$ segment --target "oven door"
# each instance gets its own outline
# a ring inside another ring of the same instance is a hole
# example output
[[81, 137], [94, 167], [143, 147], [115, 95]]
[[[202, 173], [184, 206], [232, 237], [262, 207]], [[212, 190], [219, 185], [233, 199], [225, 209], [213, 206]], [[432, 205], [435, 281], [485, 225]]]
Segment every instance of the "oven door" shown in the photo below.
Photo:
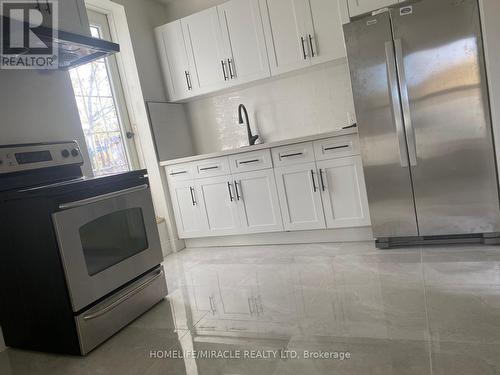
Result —
[[60, 205], [60, 211], [52, 215], [66, 278], [74, 312], [79, 311], [94, 302], [161, 263], [162, 254], [150, 190], [146, 184], [124, 190]]

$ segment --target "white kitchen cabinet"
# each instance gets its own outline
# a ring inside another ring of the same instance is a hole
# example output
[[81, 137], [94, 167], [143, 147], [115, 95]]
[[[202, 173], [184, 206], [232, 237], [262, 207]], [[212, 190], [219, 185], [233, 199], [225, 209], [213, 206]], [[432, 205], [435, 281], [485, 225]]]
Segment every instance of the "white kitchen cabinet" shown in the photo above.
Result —
[[339, 0], [260, 0], [271, 70], [273, 75], [279, 74], [305, 67], [310, 65], [340, 58], [346, 55], [343, 35], [341, 9], [339, 5]]
[[195, 94], [191, 81], [191, 71], [189, 66], [185, 42], [182, 29], [181, 21], [175, 21], [159, 27], [155, 29], [155, 34], [165, 81], [167, 88], [170, 101], [174, 101], [184, 99]]
[[362, 167], [361, 156], [348, 157], [317, 162], [318, 171], [320, 175], [320, 185], [327, 227], [330, 228], [343, 228], [370, 225], [368, 202], [366, 194], [364, 177]]
[[228, 86], [229, 74], [220, 24], [219, 15], [216, 7], [214, 7], [181, 19], [181, 23], [186, 44], [189, 64], [191, 68], [191, 82], [194, 90], [201, 94], [218, 90]]
[[229, 176], [222, 176], [206, 178], [196, 181], [196, 186], [200, 196], [200, 202], [203, 206], [202, 211], [206, 216], [208, 230], [207, 235], [228, 235], [241, 233], [241, 227], [238, 206], [236, 199], [235, 191], [230, 174]]
[[195, 181], [180, 181], [171, 184], [170, 187], [173, 208], [179, 235], [182, 238], [193, 237], [202, 235], [208, 231], [208, 225], [202, 207], [201, 196], [196, 189]]
[[396, 4], [401, 1], [395, 0], [348, 0], [349, 11], [351, 18], [362, 14], [371, 12], [378, 9], [386, 7], [391, 5]]
[[307, 5], [304, 0], [259, 0], [261, 8], [271, 71], [272, 74], [275, 75], [302, 68], [311, 65], [308, 56], [308, 50], [306, 38], [306, 25]]
[[225, 47], [225, 59], [230, 80], [230, 85], [240, 84], [256, 80], [270, 76], [270, 72], [265, 41], [261, 15], [258, 0], [233, 0], [222, 4], [217, 7], [221, 24], [222, 33]]
[[285, 230], [296, 230], [319, 229], [325, 228], [325, 216], [324, 216], [318, 177], [315, 162], [299, 164], [275, 169], [276, 180]]
[[239, 210], [239, 215], [242, 227], [242, 232], [247, 233], [272, 232], [283, 230], [283, 226], [280, 209], [274, 174], [272, 169], [267, 169], [235, 174], [233, 176], [235, 187], [235, 192]]
[[342, 19], [341, 10], [339, 3], [346, 0], [307, 0], [311, 16], [310, 18], [307, 18], [307, 40], [309, 43], [311, 63], [316, 64], [345, 57], [346, 52], [342, 24]]

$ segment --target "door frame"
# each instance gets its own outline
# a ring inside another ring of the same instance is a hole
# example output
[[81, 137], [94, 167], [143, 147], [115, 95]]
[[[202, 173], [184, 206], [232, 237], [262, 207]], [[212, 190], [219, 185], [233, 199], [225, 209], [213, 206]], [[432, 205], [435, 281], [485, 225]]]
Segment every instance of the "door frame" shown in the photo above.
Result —
[[168, 199], [169, 193], [166, 176], [158, 163], [152, 130], [151, 129], [138, 71], [133, 47], [124, 6], [109, 0], [85, 0], [86, 8], [107, 15], [112, 41], [120, 45], [120, 53], [116, 55], [117, 64], [123, 86], [125, 98], [132, 126], [137, 129], [136, 142], [140, 166], [148, 169], [148, 176], [151, 183], [151, 192], [159, 225], [166, 225], [165, 229], [160, 229], [160, 233], [167, 233], [166, 238], [162, 238], [162, 244], [164, 255], [172, 252], [182, 250], [185, 246], [184, 241], [180, 240], [177, 233], [172, 205]]

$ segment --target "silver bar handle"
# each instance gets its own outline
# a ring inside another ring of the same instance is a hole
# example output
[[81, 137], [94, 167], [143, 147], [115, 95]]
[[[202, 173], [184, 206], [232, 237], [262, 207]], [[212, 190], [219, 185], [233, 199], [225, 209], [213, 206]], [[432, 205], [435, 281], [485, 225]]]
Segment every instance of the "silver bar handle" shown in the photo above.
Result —
[[311, 34], [308, 34], [309, 46], [310, 44], [311, 52], [311, 57], [315, 57], [316, 55], [315, 51], [314, 50], [313, 42], [313, 38]]
[[398, 73], [400, 92], [403, 114], [405, 130], [406, 130], [406, 137], [408, 145], [408, 152], [411, 166], [417, 166], [417, 155], [415, 135], [411, 117], [410, 106], [404, 64], [402, 43], [401, 39], [395, 39], [394, 42], [396, 58], [396, 62]]
[[305, 40], [303, 36], [301, 36], [300, 39], [300, 41], [302, 49], [303, 59], [306, 60], [307, 60], [307, 55], [304, 43], [305, 43]]
[[95, 203], [108, 199], [116, 198], [124, 195], [145, 190], [149, 187], [146, 183], [142, 185], [110, 193], [105, 194], [98, 196], [84, 199], [77, 201], [61, 204], [59, 205], [59, 209], [63, 210], [68, 209], [74, 208], [90, 204]]
[[90, 320], [95, 319], [109, 312], [123, 303], [144, 289], [153, 282], [165, 273], [162, 269], [156, 271], [154, 275], [149, 278], [132, 290], [128, 292], [116, 300], [112, 302], [108, 305], [97, 311], [87, 315], [84, 315], [83, 318], [85, 320]]
[[389, 91], [391, 99], [391, 103], [398, 141], [400, 161], [401, 166], [405, 168], [408, 167], [408, 159], [405, 135], [404, 130], [403, 118], [401, 109], [398, 85], [396, 66], [394, 62], [395, 58], [394, 46], [392, 41], [385, 42], [386, 61], [388, 77]]

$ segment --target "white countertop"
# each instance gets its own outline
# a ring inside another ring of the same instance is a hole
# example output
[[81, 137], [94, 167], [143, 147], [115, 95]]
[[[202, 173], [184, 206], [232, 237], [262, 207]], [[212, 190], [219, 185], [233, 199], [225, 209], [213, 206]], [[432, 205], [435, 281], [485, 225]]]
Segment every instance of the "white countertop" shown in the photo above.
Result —
[[208, 159], [225, 156], [247, 152], [293, 144], [318, 140], [333, 137], [352, 134], [356, 134], [359, 130], [356, 128], [350, 128], [348, 129], [341, 129], [329, 132], [296, 138], [278, 141], [243, 147], [236, 149], [225, 150], [207, 154], [195, 155], [193, 156], [175, 159], [160, 162], [160, 166], [166, 166]]

